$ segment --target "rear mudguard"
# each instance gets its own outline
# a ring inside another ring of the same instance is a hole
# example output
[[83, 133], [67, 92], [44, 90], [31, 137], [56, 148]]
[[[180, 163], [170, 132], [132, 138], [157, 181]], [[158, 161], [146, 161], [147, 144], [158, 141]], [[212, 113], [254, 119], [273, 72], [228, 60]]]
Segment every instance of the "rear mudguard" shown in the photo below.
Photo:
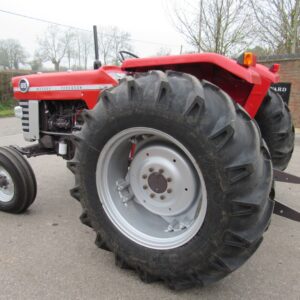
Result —
[[255, 116], [271, 84], [279, 81], [279, 75], [270, 71], [267, 67], [257, 64], [255, 66], [245, 67], [237, 63], [237, 61], [215, 53], [201, 53], [199, 54], [190, 54], [147, 58], [129, 59], [123, 62], [122, 69], [128, 73], [144, 72], [155, 69], [164, 71], [171, 70], [182, 72], [194, 75], [200, 80], [206, 80], [212, 82], [218, 86], [231, 96], [234, 100], [245, 108], [252, 118]]

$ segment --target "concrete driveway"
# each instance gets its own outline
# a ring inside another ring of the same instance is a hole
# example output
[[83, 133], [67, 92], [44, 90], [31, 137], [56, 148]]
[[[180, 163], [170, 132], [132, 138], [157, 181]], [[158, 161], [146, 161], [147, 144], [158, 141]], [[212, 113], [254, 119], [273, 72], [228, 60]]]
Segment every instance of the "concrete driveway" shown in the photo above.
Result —
[[[159, 283], [147, 285], [141, 282], [134, 272], [119, 269], [115, 266], [113, 256], [108, 252], [98, 249], [94, 244], [95, 235], [92, 230], [79, 223], [80, 207], [69, 195], [69, 190], [73, 185], [73, 175], [65, 168], [66, 162], [53, 156], [29, 159], [37, 176], [38, 192], [36, 201], [25, 215], [11, 215], [0, 212], [0, 299], [142, 299], [300, 299], [300, 224], [274, 215], [273, 220], [262, 245], [250, 260], [241, 268], [220, 282], [205, 288], [197, 288], [180, 292], [173, 292]], [[0, 119], [0, 146], [13, 144], [24, 145], [19, 122], [14, 118]], [[300, 210], [300, 186], [277, 184], [277, 198]], [[300, 136], [298, 135], [296, 148], [288, 171], [300, 176]]]

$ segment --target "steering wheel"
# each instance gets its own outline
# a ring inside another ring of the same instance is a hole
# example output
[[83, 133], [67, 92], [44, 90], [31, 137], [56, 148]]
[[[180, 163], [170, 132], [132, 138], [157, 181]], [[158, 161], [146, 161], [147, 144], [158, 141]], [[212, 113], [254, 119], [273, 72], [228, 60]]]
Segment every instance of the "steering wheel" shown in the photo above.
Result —
[[122, 50], [123, 51], [119, 51], [119, 54], [121, 62], [122, 62], [126, 59], [125, 58], [124, 54], [129, 56], [133, 58], [139, 58], [138, 56], [128, 51]]

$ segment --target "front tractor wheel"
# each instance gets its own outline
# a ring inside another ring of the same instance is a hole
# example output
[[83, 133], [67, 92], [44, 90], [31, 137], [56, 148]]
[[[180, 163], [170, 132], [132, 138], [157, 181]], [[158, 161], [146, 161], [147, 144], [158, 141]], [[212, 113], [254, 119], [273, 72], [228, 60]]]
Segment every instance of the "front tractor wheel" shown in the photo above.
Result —
[[21, 213], [27, 210], [30, 205], [34, 202], [37, 191], [37, 186], [34, 173], [31, 167], [25, 158], [13, 148], [7, 147], [0, 147], [0, 211], [11, 213]]
[[84, 113], [85, 124], [80, 134], [76, 136], [77, 148], [76, 157], [68, 166], [75, 173], [76, 185], [71, 194], [80, 201], [84, 210], [82, 220], [97, 232], [96, 244], [114, 253], [117, 265], [136, 270], [143, 281], [161, 280], [174, 289], [188, 288], [197, 284], [203, 285], [219, 280], [242, 265], [255, 251], [261, 242], [263, 233], [269, 224], [273, 208], [273, 200], [269, 198], [272, 186], [272, 168], [269, 153], [259, 135], [256, 125], [242, 108], [234, 104], [228, 96], [215, 86], [205, 81], [200, 82], [193, 76], [175, 72], [154, 71], [133, 78], [129, 77], [120, 82], [119, 86], [103, 93], [97, 106], [91, 111]]

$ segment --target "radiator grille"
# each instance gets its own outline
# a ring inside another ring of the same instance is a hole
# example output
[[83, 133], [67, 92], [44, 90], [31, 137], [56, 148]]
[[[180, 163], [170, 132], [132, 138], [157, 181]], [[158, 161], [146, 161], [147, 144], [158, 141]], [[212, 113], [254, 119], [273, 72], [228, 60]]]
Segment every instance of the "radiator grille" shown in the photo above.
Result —
[[29, 105], [28, 101], [20, 101], [19, 104], [22, 108], [22, 111], [23, 115], [21, 121], [22, 119], [22, 126], [23, 132], [29, 132]]

